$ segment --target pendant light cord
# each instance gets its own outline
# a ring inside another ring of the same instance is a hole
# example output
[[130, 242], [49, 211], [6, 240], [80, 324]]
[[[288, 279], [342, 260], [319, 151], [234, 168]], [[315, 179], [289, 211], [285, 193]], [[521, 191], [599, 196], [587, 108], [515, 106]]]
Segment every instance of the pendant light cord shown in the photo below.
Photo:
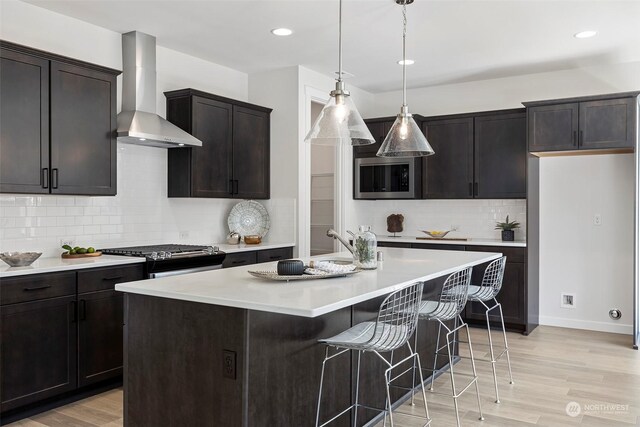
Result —
[[342, 43], [342, 0], [339, 0], [339, 59], [338, 82], [342, 82], [342, 48], [343, 50]]
[[403, 42], [403, 75], [403, 107], [407, 107], [406, 96], [406, 41], [407, 21], [406, 4], [406, 0], [403, 3], [403, 11], [402, 9], [403, 17], [403, 39], [402, 44]]

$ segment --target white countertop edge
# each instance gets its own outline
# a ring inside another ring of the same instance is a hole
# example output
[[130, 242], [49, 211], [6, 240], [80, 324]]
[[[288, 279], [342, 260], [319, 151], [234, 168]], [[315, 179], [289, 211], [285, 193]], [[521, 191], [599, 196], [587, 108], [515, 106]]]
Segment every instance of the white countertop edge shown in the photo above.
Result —
[[[342, 300], [336, 303], [309, 310], [295, 309], [273, 305], [254, 303], [239, 300], [195, 295], [187, 295], [175, 292], [167, 292], [157, 289], [140, 289], [126, 284], [117, 284], [114, 289], [121, 292], [186, 301], [231, 307], [235, 308], [269, 312], [272, 313], [290, 315], [313, 318], [381, 296], [386, 295], [405, 286], [418, 281], [427, 281], [453, 273], [461, 269], [492, 261], [501, 257], [501, 253], [487, 253], [486, 257], [476, 262], [466, 263], [428, 275], [402, 282], [366, 293]], [[327, 280], [345, 280], [344, 278]]]
[[102, 255], [98, 257], [92, 257], [72, 259], [64, 259], [60, 257], [53, 257], [41, 258], [35, 261], [31, 266], [23, 267], [11, 267], [7, 266], [0, 269], [0, 278], [5, 278], [56, 272], [60, 272], [84, 269], [105, 267], [140, 263], [144, 263], [147, 259], [143, 258], [106, 255]]
[[430, 244], [439, 244], [477, 246], [489, 246], [512, 247], [527, 247], [526, 241], [504, 241], [496, 239], [470, 239], [465, 241], [463, 240], [449, 240], [445, 239], [429, 240], [418, 239], [414, 236], [400, 237], [394, 237], [383, 235], [381, 236], [377, 236], [377, 242], [394, 243], [407, 243]]
[[228, 254], [244, 252], [265, 250], [282, 248], [295, 247], [295, 243], [291, 242], [278, 243], [264, 242], [259, 244], [247, 244], [243, 243], [235, 244], [221, 244], [223, 243], [212, 245], [218, 247], [222, 251]]

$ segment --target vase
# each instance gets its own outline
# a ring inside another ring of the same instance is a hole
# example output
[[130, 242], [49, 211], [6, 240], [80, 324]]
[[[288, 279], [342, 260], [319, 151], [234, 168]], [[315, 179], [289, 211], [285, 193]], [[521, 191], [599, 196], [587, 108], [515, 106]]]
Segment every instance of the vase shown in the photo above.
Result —
[[377, 269], [377, 239], [375, 234], [371, 232], [369, 226], [360, 226], [359, 231], [354, 238], [354, 264], [359, 268], [367, 270]]
[[502, 234], [502, 241], [514, 241], [514, 238], [515, 234], [513, 230], [504, 230], [500, 233]]

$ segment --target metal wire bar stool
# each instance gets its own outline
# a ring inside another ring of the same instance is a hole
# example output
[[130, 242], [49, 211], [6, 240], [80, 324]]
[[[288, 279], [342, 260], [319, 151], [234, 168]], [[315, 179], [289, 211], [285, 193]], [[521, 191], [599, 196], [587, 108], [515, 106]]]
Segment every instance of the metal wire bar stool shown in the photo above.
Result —
[[[479, 419], [484, 420], [482, 411], [478, 380], [472, 346], [470, 338], [467, 342], [469, 349], [472, 370], [472, 374], [454, 373], [454, 358], [453, 354], [456, 341], [456, 335], [461, 329], [465, 329], [469, 337], [468, 325], [461, 320], [460, 314], [466, 305], [472, 269], [466, 268], [450, 275], [443, 285], [439, 300], [435, 301], [426, 300], [421, 302], [419, 319], [438, 322], [438, 333], [434, 358], [433, 369], [424, 368], [424, 370], [431, 372], [430, 391], [434, 392], [433, 383], [436, 374], [444, 373], [447, 368], [437, 369], [437, 357], [446, 346], [449, 364], [448, 369], [450, 376], [457, 426], [460, 426], [459, 410], [457, 398], [475, 384], [478, 406], [480, 415]], [[460, 390], [456, 389], [455, 375], [464, 376], [470, 376], [471, 380]], [[452, 329], [443, 322], [459, 318], [461, 322]], [[446, 331], [446, 344], [441, 346], [440, 341], [442, 328]], [[417, 334], [416, 332], [414, 344], [417, 348]], [[414, 368], [414, 386], [416, 377]], [[445, 393], [436, 393], [443, 395], [449, 395]], [[412, 405], [414, 400], [412, 395]]]
[[[496, 363], [505, 355], [506, 355], [510, 384], [514, 384], [510, 360], [509, 351], [503, 314], [501, 305], [496, 298], [502, 287], [503, 280], [506, 263], [506, 256], [490, 263], [485, 270], [482, 281], [480, 286], [470, 285], [468, 293], [468, 300], [481, 303], [485, 308], [485, 314], [487, 325], [487, 329], [490, 352], [491, 359], [478, 358], [477, 360], [483, 361], [491, 363], [494, 382], [496, 399], [494, 403], [500, 403], [497, 378]], [[493, 344], [491, 332], [490, 313], [496, 309], [499, 311], [503, 337], [504, 347], [500, 353], [496, 355]], [[490, 307], [486, 304], [493, 299], [493, 305]], [[463, 343], [465, 341], [458, 341]]]
[[[358, 407], [362, 407], [384, 413], [384, 424], [388, 414], [391, 426], [394, 426], [390, 388], [390, 384], [412, 368], [392, 377], [392, 372], [398, 367], [411, 361], [415, 365], [421, 366], [418, 354], [411, 346], [409, 340], [417, 327], [418, 315], [424, 283], [418, 282], [402, 288], [388, 295], [381, 304], [376, 321], [362, 322], [339, 334], [329, 338], [318, 340], [326, 345], [319, 390], [316, 418], [316, 427], [325, 426], [353, 409], [353, 426], [357, 426]], [[357, 363], [355, 403], [340, 412], [320, 425], [320, 409], [326, 362], [338, 356], [352, 350], [358, 352]], [[371, 352], [381, 359], [387, 367], [384, 373], [386, 388], [386, 396], [385, 409], [377, 408], [361, 404], [358, 400], [361, 356], [363, 352]], [[392, 355], [389, 361], [380, 354], [390, 352], [393, 356], [393, 351], [407, 344], [410, 355], [394, 363]], [[422, 391], [425, 404], [426, 426], [431, 422], [427, 405], [424, 385]], [[329, 356], [329, 348], [335, 348], [337, 352]], [[421, 384], [424, 382], [420, 373]], [[403, 413], [408, 416], [417, 416]]]

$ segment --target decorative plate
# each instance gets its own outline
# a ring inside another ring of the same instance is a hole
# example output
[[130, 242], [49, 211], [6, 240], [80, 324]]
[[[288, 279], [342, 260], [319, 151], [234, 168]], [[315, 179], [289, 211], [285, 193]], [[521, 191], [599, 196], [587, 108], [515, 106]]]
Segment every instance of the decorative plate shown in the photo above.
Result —
[[333, 274], [329, 273], [320, 275], [312, 275], [308, 274], [298, 275], [278, 275], [276, 271], [248, 271], [251, 275], [258, 278], [276, 281], [301, 281], [308, 280], [325, 279], [343, 277], [350, 276], [354, 274], [358, 273], [362, 270], [358, 270]]
[[268, 232], [270, 227], [270, 219], [268, 213], [262, 204], [252, 200], [240, 202], [233, 207], [228, 218], [228, 226], [230, 231], [239, 233], [241, 236], [252, 235], [258, 235], [263, 238]]

